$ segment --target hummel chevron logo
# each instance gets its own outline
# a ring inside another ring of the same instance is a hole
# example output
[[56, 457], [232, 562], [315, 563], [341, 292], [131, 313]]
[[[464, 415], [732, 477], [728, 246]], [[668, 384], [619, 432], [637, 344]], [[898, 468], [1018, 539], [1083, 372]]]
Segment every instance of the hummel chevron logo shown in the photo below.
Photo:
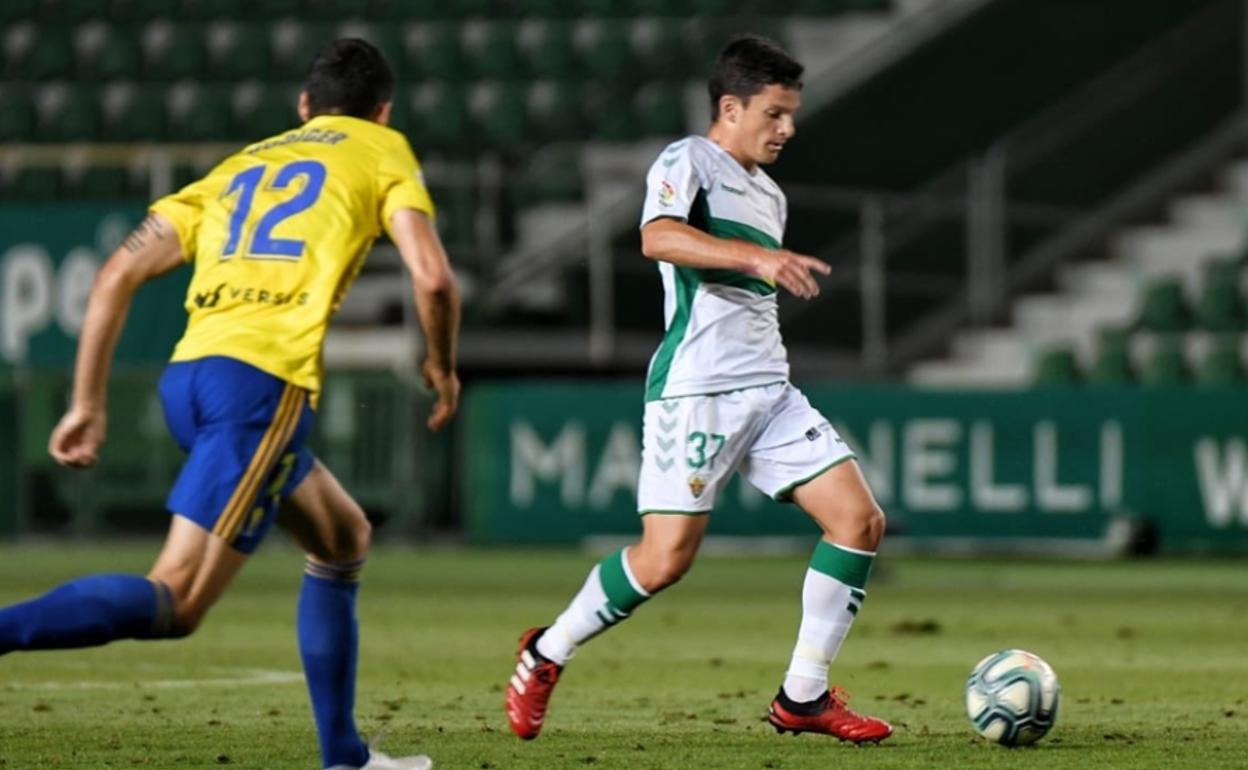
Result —
[[669, 470], [673, 467], [674, 462], [672, 459], [664, 458], [656, 458], [655, 462], [661, 471], [665, 472]]
[[663, 160], [662, 165], [667, 168], [671, 167], [680, 159], [677, 157], [671, 157], [673, 158]]
[[666, 421], [661, 418], [658, 421], [658, 425], [661, 431], [665, 433], [671, 432], [676, 426], [676, 420]]
[[666, 439], [662, 437], [658, 437], [656, 441], [661, 449], [665, 452], [671, 450], [675, 443], [675, 439]]
[[674, 401], [662, 401], [661, 404], [662, 407], [666, 413], [671, 414], [677, 410], [680, 406]]

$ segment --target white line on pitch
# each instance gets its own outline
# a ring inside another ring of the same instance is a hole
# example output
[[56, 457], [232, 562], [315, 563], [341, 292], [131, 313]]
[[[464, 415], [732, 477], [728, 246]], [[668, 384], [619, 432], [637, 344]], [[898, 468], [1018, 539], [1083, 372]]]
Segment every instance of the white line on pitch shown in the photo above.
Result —
[[283, 684], [303, 682], [304, 678], [301, 673], [293, 672], [257, 669], [246, 676], [196, 679], [173, 679], [123, 682], [119, 681], [29, 682], [13, 682], [3, 685], [2, 690], [105, 690], [128, 689], [183, 689], [201, 687], [222, 687]]

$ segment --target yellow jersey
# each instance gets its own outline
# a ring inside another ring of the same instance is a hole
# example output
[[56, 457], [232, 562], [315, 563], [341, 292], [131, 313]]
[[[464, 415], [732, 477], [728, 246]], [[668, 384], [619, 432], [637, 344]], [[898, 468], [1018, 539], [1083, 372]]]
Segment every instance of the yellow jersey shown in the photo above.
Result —
[[322, 381], [322, 347], [329, 320], [357, 275], [375, 238], [385, 229], [389, 233], [391, 214], [406, 207], [433, 215], [434, 208], [415, 157], [403, 134], [371, 121], [339, 115], [321, 115], [298, 128], [248, 146], [215, 167], [204, 178], [152, 204], [151, 211], [166, 218], [177, 232], [185, 259], [195, 266], [186, 299], [188, 325], [171, 358], [177, 362], [218, 355], [235, 358], [316, 394]]

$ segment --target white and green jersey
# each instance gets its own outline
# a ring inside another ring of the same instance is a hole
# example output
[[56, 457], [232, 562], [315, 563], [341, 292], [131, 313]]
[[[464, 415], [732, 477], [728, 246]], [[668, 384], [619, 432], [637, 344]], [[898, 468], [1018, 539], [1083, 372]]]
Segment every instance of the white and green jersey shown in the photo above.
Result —
[[[779, 329], [775, 285], [754, 276], [725, 269], [696, 269], [659, 262], [665, 293], [665, 337], [650, 363], [645, 400], [718, 393], [788, 380], [789, 368]], [[641, 226], [659, 217], [674, 217], [717, 237], [742, 239], [770, 248], [780, 248], [787, 215], [787, 203], [778, 185], [759, 168], [749, 173], [731, 155], [704, 136], [689, 136], [666, 147], [649, 171]]]

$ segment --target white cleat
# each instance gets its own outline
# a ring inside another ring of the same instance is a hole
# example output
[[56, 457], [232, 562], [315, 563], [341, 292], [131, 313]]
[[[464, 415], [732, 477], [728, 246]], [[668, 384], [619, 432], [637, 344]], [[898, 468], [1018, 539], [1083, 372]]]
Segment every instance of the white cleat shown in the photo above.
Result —
[[[431, 758], [425, 755], [418, 755], [406, 757], [392, 757], [371, 748], [368, 762], [359, 770], [432, 770], [433, 764]], [[343, 765], [337, 765], [327, 770], [356, 770], [358, 769]]]

